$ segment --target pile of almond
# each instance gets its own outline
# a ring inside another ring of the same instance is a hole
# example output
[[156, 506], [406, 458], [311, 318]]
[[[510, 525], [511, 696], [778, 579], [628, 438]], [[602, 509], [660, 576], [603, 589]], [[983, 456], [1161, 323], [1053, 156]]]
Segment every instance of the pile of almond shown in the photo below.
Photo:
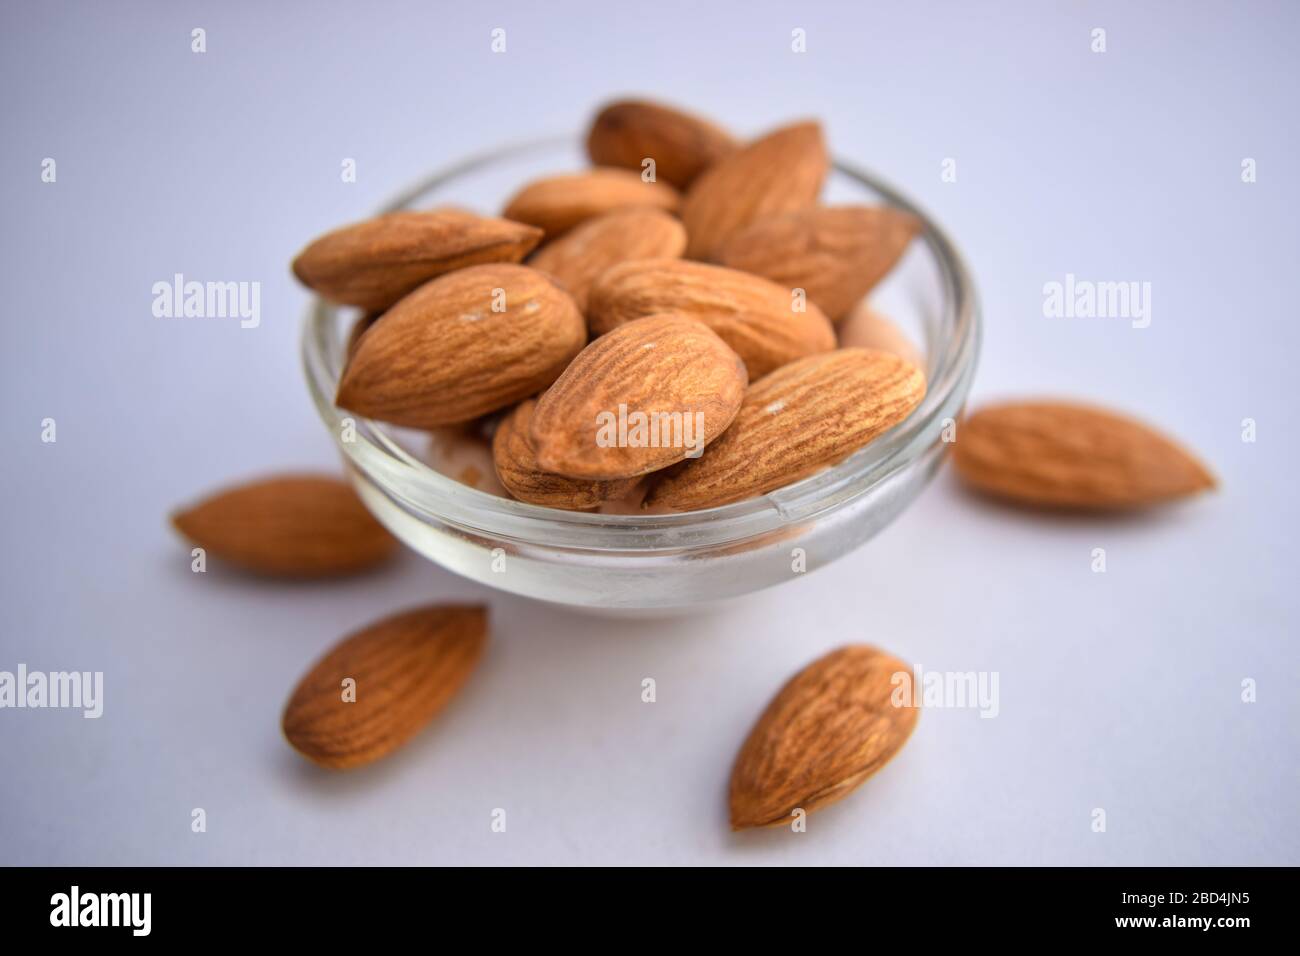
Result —
[[[429, 432], [433, 464], [464, 483], [538, 505], [575, 510], [704, 509], [765, 494], [842, 460], [906, 418], [926, 393], [921, 360], [913, 344], [865, 299], [899, 260], [920, 228], [913, 216], [888, 207], [817, 205], [829, 161], [818, 124], [799, 122], [743, 144], [712, 123], [658, 104], [628, 101], [609, 105], [595, 118], [586, 143], [594, 168], [526, 183], [495, 218], [455, 208], [393, 213], [334, 231], [309, 244], [292, 265], [299, 279], [329, 301], [358, 308], [337, 393], [337, 405], [362, 416]], [[878, 649], [851, 644], [805, 666], [772, 700], [738, 753], [730, 782], [732, 827], [779, 826], [847, 794], [902, 749], [918, 717], [890, 693], [908, 665]], [[1169, 502], [1214, 487], [1214, 477], [1194, 455], [1148, 426], [1108, 410], [1064, 400], [990, 406], [958, 423], [954, 456], [959, 475], [977, 491], [1032, 508], [1123, 511]], [[427, 724], [470, 676], [487, 642], [487, 608], [457, 605], [418, 608], [385, 618], [348, 636], [320, 659], [293, 690], [283, 715], [284, 736], [307, 758], [331, 769], [360, 766], [393, 751]], [[281, 577], [324, 577], [361, 572], [389, 559], [397, 545], [342, 479], [285, 474], [225, 490], [173, 516], [199, 562], [209, 555], [250, 572]], [[668, 423], [653, 434], [637, 422]]]
[[878, 315], [849, 316], [899, 260], [920, 227], [914, 216], [887, 206], [822, 206], [817, 203], [830, 164], [819, 124], [800, 121], [743, 144], [714, 124], [660, 104], [621, 101], [599, 112], [586, 140], [593, 168], [528, 182], [506, 202], [499, 218], [453, 208], [391, 213], [328, 233], [305, 247], [292, 266], [299, 280], [333, 303], [360, 308], [335, 403], [343, 409], [396, 425], [433, 431], [441, 445], [481, 444], [499, 485], [477, 467], [451, 475], [534, 504], [575, 510], [699, 510], [767, 493], [840, 461], [907, 417], [925, 395], [925, 379], [914, 349]]

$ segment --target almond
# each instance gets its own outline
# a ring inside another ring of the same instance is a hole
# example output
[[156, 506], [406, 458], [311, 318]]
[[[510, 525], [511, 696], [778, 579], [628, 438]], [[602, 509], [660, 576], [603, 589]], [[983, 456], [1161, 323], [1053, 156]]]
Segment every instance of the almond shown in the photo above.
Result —
[[469, 267], [431, 281], [387, 311], [361, 338], [340, 382], [336, 404], [361, 415], [419, 429], [465, 422], [532, 395], [549, 385], [584, 346], [587, 335], [585, 321], [571, 298], [549, 276], [525, 266], [501, 264]]
[[840, 346], [874, 349], [890, 352], [921, 368], [925, 367], [924, 357], [904, 332], [891, 320], [863, 300], [836, 328]]
[[255, 573], [291, 577], [317, 577], [339, 575], [367, 569], [393, 556], [398, 543], [362, 504], [352, 487], [342, 480], [326, 476], [292, 474], [262, 479], [221, 491], [172, 516], [172, 523], [182, 536], [215, 558]]
[[713, 259], [727, 240], [753, 223], [772, 216], [814, 205], [829, 169], [829, 161], [820, 125], [815, 122], [801, 122], [777, 130], [724, 157], [700, 174], [693, 182], [682, 204], [682, 216], [689, 238], [687, 254], [692, 259]]
[[367, 764], [391, 752], [411, 738], [445, 707], [472, 673], [487, 640], [487, 610], [481, 606], [426, 606], [385, 618], [347, 637], [320, 659], [299, 682], [286, 705], [282, 720], [283, 733], [291, 745], [308, 759], [326, 768], [345, 769]]
[[622, 167], [642, 172], [644, 159], [653, 159], [657, 178], [685, 189], [702, 170], [737, 148], [737, 144], [731, 135], [712, 123], [691, 114], [662, 104], [635, 100], [623, 100], [608, 104], [596, 116], [587, 138], [587, 151], [593, 163], [599, 166]]
[[958, 426], [953, 460], [962, 479], [980, 491], [1021, 504], [1081, 510], [1119, 510], [1139, 508], [1193, 495], [1217, 486], [1213, 475], [1191, 452], [1143, 423], [1101, 408], [1061, 401], [1034, 401], [994, 405], [973, 413]]
[[504, 487], [519, 500], [540, 505], [569, 510], [591, 510], [611, 501], [620, 501], [628, 495], [639, 482], [636, 478], [605, 481], [566, 477], [545, 471], [538, 464], [528, 431], [537, 403], [533, 399], [521, 403], [497, 428], [492, 447], [496, 473]]
[[529, 430], [539, 467], [565, 476], [608, 480], [633, 477], [657, 470], [698, 453], [705, 443], [716, 439], [731, 422], [745, 394], [746, 371], [739, 357], [705, 325], [681, 315], [658, 315], [631, 322], [592, 342], [539, 400]]
[[918, 719], [917, 707], [895, 705], [895, 690], [904, 680], [908, 687], [914, 678], [910, 665], [873, 647], [853, 644], [831, 652], [803, 668], [775, 696], [749, 734], [736, 759], [730, 782], [730, 817], [732, 830], [789, 824], [796, 809], [811, 813], [844, 797], [887, 763], [906, 743]]
[[521, 261], [540, 241], [543, 233], [534, 226], [476, 215], [461, 209], [448, 208], [426, 211], [405, 211], [390, 213], [327, 233], [307, 246], [293, 262], [293, 272], [302, 283], [332, 301], [374, 311], [384, 310], [408, 293], [436, 276], [474, 264]]
[[801, 288], [832, 320], [839, 320], [894, 267], [920, 229], [920, 221], [908, 212], [884, 206], [841, 206], [804, 209], [758, 221], [733, 235], [718, 248], [717, 259], [724, 265], [763, 276], [786, 288]]
[[669, 214], [653, 208], [633, 207], [612, 212], [587, 220], [559, 238], [548, 243], [532, 257], [528, 265], [553, 275], [569, 291], [580, 309], [585, 311], [590, 285], [608, 268], [625, 261], [660, 257], [675, 258], [681, 256], [686, 244], [686, 233], [680, 222]]
[[344, 348], [344, 365], [351, 359], [355, 354], [361, 338], [382, 314], [378, 312], [368, 312], [357, 318], [351, 326]]
[[664, 183], [643, 181], [640, 175], [625, 169], [599, 168], [582, 173], [554, 176], [533, 181], [521, 189], [507, 204], [504, 214], [507, 218], [535, 226], [544, 230], [547, 239], [552, 239], [586, 220], [622, 207], [647, 206], [674, 213], [680, 205], [680, 195], [673, 187]]
[[650, 314], [672, 312], [688, 315], [706, 324], [743, 358], [752, 381], [795, 359], [835, 348], [834, 327], [814, 304], [805, 304], [805, 311], [797, 311], [792, 292], [758, 276], [722, 267], [671, 259], [630, 261], [607, 270], [591, 287], [587, 305], [588, 322], [594, 334], [604, 334], [621, 325]]
[[874, 350], [844, 349], [791, 362], [750, 386], [741, 409], [726, 432], [699, 457], [666, 476], [652, 488], [646, 500], [647, 507], [664, 506], [683, 511], [714, 507], [772, 491], [805, 477], [822, 468], [837, 463], [907, 417], [925, 396], [925, 379], [919, 369], [893, 355]]

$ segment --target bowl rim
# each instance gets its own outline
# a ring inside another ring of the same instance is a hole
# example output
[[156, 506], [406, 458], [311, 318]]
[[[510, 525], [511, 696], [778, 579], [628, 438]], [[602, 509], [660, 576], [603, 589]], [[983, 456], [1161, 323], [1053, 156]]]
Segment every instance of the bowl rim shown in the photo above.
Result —
[[[849, 504], [919, 459], [940, 435], [948, 419], [956, 419], [971, 387], [983, 330], [975, 285], [965, 261], [945, 231], [917, 204], [885, 180], [850, 163], [835, 160], [833, 170], [876, 193], [883, 202], [913, 214], [923, 224], [917, 238], [928, 246], [939, 272], [943, 294], [940, 328], [953, 330], [944, 341], [929, 343], [926, 397], [907, 419], [840, 463], [793, 484], [754, 498], [705, 510], [661, 515], [618, 515], [558, 510], [481, 492], [433, 469], [405, 448], [380, 423], [352, 415], [332, 404], [342, 366], [343, 337], [339, 333], [339, 308], [315, 296], [305, 316], [300, 352], [312, 401], [352, 470], [368, 479], [401, 508], [424, 522], [435, 522], [527, 546], [632, 554], [678, 551], [730, 543], [769, 533]], [[572, 134], [536, 139], [476, 154], [440, 170], [404, 190], [375, 214], [412, 208], [455, 179], [498, 163], [515, 161], [534, 151], [571, 147], [581, 140]], [[356, 437], [345, 440], [349, 422]]]

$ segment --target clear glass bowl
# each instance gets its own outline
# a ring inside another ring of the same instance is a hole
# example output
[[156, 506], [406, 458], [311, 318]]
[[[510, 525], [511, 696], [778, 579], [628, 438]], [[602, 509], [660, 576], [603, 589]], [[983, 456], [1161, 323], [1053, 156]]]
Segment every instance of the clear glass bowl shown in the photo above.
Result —
[[[949, 239], [923, 212], [883, 181], [837, 162], [827, 183], [826, 202], [889, 203], [921, 217], [925, 229], [899, 265], [872, 294], [872, 302], [906, 331], [925, 351], [929, 392], [908, 420], [835, 467], [762, 497], [704, 511], [660, 516], [603, 515], [554, 510], [482, 493], [438, 472], [422, 461], [427, 435], [357, 418], [354, 441], [344, 440], [346, 413], [333, 406], [348, 331], [357, 313], [315, 300], [307, 316], [302, 343], [307, 383], [322, 420], [336, 440], [364, 503], [395, 535], [420, 554], [464, 576], [505, 591], [545, 601], [590, 608], [661, 612], [730, 598], [787, 581], [834, 560], [864, 543], [896, 517], [930, 480], [942, 458], [944, 421], [958, 417], [973, 378], [979, 345], [979, 309], [969, 273]], [[513, 147], [465, 161], [420, 183], [387, 208], [396, 209], [452, 204], [494, 213], [520, 184], [539, 176], [587, 166], [578, 138], [568, 137]]]

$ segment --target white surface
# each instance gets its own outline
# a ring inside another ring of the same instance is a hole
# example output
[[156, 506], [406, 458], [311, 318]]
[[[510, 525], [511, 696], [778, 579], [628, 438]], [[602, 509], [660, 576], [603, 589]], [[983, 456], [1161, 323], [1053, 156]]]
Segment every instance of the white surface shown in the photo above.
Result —
[[[0, 711], [0, 863], [1298, 863], [1295, 356], [1300, 345], [1291, 289], [1297, 260], [1294, 5], [864, 5], [672, 4], [634, 11], [615, 4], [430, 6], [252, 4], [118, 6], [6, 5], [0, 35], [4, 151], [0, 151], [4, 480], [0, 669], [104, 670], [105, 716], [95, 722], [70, 711]], [[313, 233], [364, 214], [429, 170], [499, 143], [581, 126], [598, 101], [629, 90], [686, 103], [751, 132], [808, 113], [826, 120], [834, 152], [875, 169], [921, 200], [965, 250], [979, 283], [988, 325], [976, 396], [1051, 393], [1099, 398], [1163, 425], [1203, 453], [1224, 480], [1220, 495], [1145, 521], [1035, 519], [969, 500], [946, 473], [890, 530], [839, 564], [713, 615], [658, 623], [611, 622], [491, 594], [407, 555], [395, 571], [339, 584], [284, 586], [189, 570], [188, 552], [166, 529], [167, 511], [216, 485], [267, 470], [336, 464], [301, 382], [296, 343], [306, 294], [289, 280], [288, 259]], [[873, 641], [928, 669], [999, 672], [1002, 712], [926, 711], [903, 754], [852, 797], [810, 819], [808, 833], [728, 834], [723, 799], [732, 755], [769, 697], [795, 669], [835, 645]], [[390, 761], [342, 777], [310, 769], [278, 737], [279, 708], [307, 664], [347, 630], [401, 607], [440, 597], [490, 601], [495, 637], [480, 674], [439, 722]], [[179, 272], [193, 279], [262, 281], [262, 327], [151, 317], [151, 284]], [[1042, 285], [1070, 272], [1082, 278], [1153, 282], [1153, 324], [1042, 317]], [[490, 29], [507, 28], [508, 54], [489, 53]], [[1089, 52], [1091, 28], [1108, 29], [1108, 53]], [[338, 181], [343, 157], [358, 159], [359, 182]], [[193, 26], [207, 28], [208, 53], [189, 52]], [[1239, 181], [1242, 157], [1258, 159], [1258, 183]], [[790, 53], [791, 28], [807, 29], [808, 53]], [[1258, 703], [1240, 703], [1241, 679], [1258, 681]], [[943, 158], [957, 158], [958, 183], [939, 181]], [[1092, 548], [1107, 549], [1108, 573], [1090, 572]], [[57, 158], [57, 184], [39, 182], [45, 156]], [[39, 441], [44, 417], [58, 420], [57, 444]], [[1258, 442], [1240, 442], [1242, 418], [1258, 420]], [[639, 700], [645, 676], [658, 681], [658, 703]], [[489, 831], [493, 808], [507, 809], [507, 833]], [[193, 807], [206, 809], [207, 833], [189, 831]], [[1090, 832], [1094, 807], [1107, 811], [1107, 833]]]

